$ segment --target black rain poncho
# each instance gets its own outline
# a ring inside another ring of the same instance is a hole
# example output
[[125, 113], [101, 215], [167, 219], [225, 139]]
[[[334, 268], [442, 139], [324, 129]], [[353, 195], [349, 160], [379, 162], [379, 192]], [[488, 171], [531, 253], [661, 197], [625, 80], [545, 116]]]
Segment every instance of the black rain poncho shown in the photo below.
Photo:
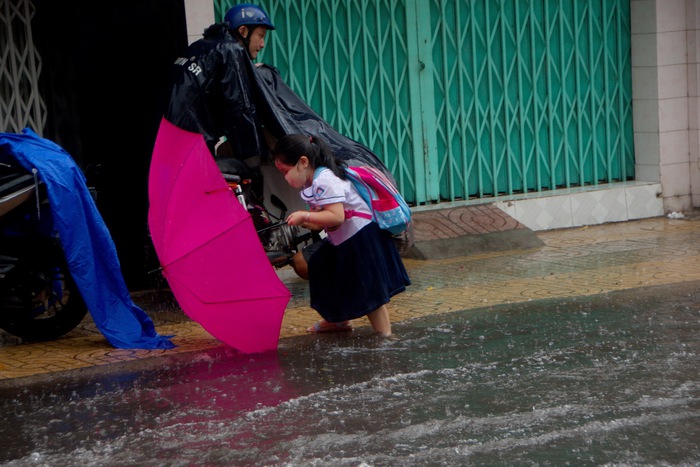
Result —
[[262, 133], [262, 125], [258, 118], [253, 92], [256, 85], [250, 81], [255, 67], [246, 50], [231, 34], [227, 24], [219, 23], [211, 26], [204, 32], [204, 37], [190, 45], [183, 56], [176, 60], [171, 69], [171, 92], [168, 106], [165, 112], [165, 118], [176, 126], [189, 131], [202, 134], [210, 150], [214, 155], [214, 148], [221, 136], [226, 136], [236, 157], [241, 159], [268, 154]]
[[389, 175], [389, 171], [373, 152], [365, 146], [341, 134], [323, 119], [289, 88], [275, 68], [267, 65], [256, 66], [245, 49], [230, 32], [226, 24], [218, 23], [208, 28], [201, 39], [190, 45], [183, 57], [178, 58], [172, 66], [171, 79], [172, 84], [170, 100], [164, 117], [180, 128], [202, 134], [212, 153], [221, 135], [225, 136], [231, 145], [235, 157], [241, 160], [256, 156], [266, 157], [269, 152], [262, 130], [266, 129], [276, 140], [286, 134], [297, 133], [319, 136], [326, 140], [337, 157], [355, 165], [368, 165], [381, 168]]

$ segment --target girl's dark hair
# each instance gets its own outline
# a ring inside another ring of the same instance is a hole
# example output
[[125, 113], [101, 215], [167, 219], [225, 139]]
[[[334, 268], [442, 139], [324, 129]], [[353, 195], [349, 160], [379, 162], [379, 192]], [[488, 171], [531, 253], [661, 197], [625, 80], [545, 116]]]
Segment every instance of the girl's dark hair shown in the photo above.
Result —
[[335, 175], [342, 179], [346, 179], [344, 169], [346, 165], [344, 161], [337, 159], [328, 145], [322, 138], [315, 136], [309, 136], [302, 134], [288, 134], [279, 139], [273, 151], [274, 158], [280, 161], [286, 165], [292, 166], [296, 165], [302, 155], [306, 155], [310, 162], [311, 167], [316, 168], [321, 166], [329, 168]]

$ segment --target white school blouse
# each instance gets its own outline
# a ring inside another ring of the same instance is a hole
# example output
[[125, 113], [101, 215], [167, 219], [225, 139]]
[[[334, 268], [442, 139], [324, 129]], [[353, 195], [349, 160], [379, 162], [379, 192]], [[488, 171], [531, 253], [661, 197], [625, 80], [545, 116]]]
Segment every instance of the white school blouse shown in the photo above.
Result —
[[[301, 191], [301, 197], [309, 206], [312, 212], [321, 210], [321, 206], [341, 202], [345, 211], [349, 210], [366, 213], [371, 215], [371, 211], [350, 181], [340, 179], [328, 168], [322, 167], [315, 170], [313, 184]], [[347, 219], [336, 229], [332, 230], [325, 229], [329, 239], [333, 245], [338, 245], [350, 238], [358, 231], [371, 222], [371, 220], [355, 216]]]

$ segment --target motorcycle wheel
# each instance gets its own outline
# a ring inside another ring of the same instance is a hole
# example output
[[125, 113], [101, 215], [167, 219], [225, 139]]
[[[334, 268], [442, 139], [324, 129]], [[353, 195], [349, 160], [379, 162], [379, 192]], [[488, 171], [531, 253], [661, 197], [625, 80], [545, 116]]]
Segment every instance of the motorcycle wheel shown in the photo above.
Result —
[[0, 325], [7, 332], [28, 341], [42, 341], [55, 339], [67, 333], [77, 327], [86, 315], [88, 310], [68, 269], [62, 249], [57, 245], [53, 245], [40, 263], [36, 261], [31, 267], [25, 283], [17, 291], [17, 298], [23, 309], [18, 312], [11, 313], [7, 320], [3, 321]]

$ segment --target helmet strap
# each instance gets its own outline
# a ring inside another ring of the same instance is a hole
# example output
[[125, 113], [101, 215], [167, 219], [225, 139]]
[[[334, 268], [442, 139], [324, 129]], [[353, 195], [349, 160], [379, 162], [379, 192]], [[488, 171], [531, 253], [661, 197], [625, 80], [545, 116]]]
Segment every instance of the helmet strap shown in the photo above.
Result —
[[[253, 32], [254, 28], [246, 25], [241, 26], [235, 30], [236, 35], [243, 44], [250, 58], [250, 52], [249, 48], [250, 44], [250, 38]], [[245, 27], [247, 32], [246, 36], [240, 33], [240, 29]]]
[[[251, 28], [249, 26], [245, 25], [242, 25], [237, 28], [238, 35], [245, 39], [246, 40], [248, 40], [252, 32]], [[247, 32], [247, 36], [242, 36], [244, 35], [240, 33], [241, 28], [245, 28]]]

